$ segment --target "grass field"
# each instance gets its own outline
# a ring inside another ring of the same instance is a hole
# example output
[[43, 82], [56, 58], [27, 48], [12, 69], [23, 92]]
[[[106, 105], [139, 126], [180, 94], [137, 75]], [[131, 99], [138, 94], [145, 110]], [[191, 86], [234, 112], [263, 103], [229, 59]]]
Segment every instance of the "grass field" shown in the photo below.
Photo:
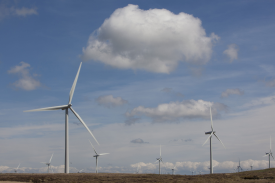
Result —
[[261, 182], [259, 183], [275, 182], [275, 167], [270, 169], [258, 170], [253, 171], [249, 171], [238, 173], [233, 173], [205, 175], [169, 175], [147, 174], [137, 174], [103, 173], [96, 174], [92, 173], [83, 173], [61, 174], [22, 174], [18, 173], [0, 174], [0, 181], [34, 182], [69, 182], [73, 183], [82, 182], [93, 182], [97, 183], [112, 182], [158, 182], [165, 182], [178, 183], [182, 182], [201, 183], [214, 183], [223, 182], [227, 183], [236, 182]]

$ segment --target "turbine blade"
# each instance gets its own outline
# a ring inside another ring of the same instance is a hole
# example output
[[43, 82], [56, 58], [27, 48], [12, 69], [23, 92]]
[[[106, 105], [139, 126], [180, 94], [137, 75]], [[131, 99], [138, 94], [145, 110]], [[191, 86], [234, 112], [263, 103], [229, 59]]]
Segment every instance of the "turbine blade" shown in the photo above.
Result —
[[210, 111], [211, 123], [211, 128], [213, 132], [214, 130], [213, 131], [213, 126], [212, 115], [211, 108], [210, 106]]
[[161, 156], [161, 144], [160, 146], [160, 158]]
[[214, 132], [214, 135], [221, 143], [224, 147], [225, 148], [224, 144], [222, 142]]
[[81, 62], [76, 76], [73, 84], [69, 94], [69, 103], [67, 104], [71, 104], [71, 103], [73, 96], [76, 85], [78, 78], [82, 63], [83, 62]]
[[262, 157], [264, 157], [270, 155], [268, 154], [267, 154]]
[[95, 153], [97, 154], [95, 155], [98, 155], [95, 149], [90, 140], [89, 141], [90, 143], [93, 148]]
[[102, 153], [98, 155], [102, 156], [100, 155], [106, 155], [110, 153]]
[[54, 153], [53, 153], [50, 159], [49, 163], [51, 163], [52, 158]]
[[98, 141], [96, 139], [85, 123], [78, 114], [74, 111], [72, 107], [70, 107], [70, 109], [75, 115], [84, 126], [92, 136], [97, 143], [99, 145]]
[[156, 162], [153, 163], [155, 163], [159, 161], [158, 159]]
[[271, 151], [271, 135], [270, 137], [270, 153]]
[[18, 170], [19, 167], [21, 163], [20, 163], [17, 168], [16, 170]]
[[49, 107], [36, 109], [24, 111], [24, 112], [28, 112], [41, 111], [43, 111], [56, 110], [68, 108], [68, 105], [61, 105], [63, 106], [59, 106]]
[[271, 154], [271, 155], [274, 160], [273, 154], [272, 156], [272, 152]]
[[212, 135], [213, 134], [213, 130], [212, 132], [208, 138], [207, 139], [202, 146], [207, 142]]

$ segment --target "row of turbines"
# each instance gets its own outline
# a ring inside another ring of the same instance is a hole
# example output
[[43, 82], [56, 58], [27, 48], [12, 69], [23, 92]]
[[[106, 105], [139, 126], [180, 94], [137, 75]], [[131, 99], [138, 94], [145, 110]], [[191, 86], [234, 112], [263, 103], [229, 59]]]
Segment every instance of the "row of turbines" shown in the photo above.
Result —
[[[216, 134], [216, 131], [214, 131], [213, 123], [212, 119], [212, 115], [211, 108], [210, 106], [210, 111], [211, 127], [211, 131], [205, 132], [205, 135], [210, 135], [206, 140], [202, 146], [209, 140], [210, 142], [210, 165], [209, 170], [210, 168], [210, 174], [213, 174], [213, 163], [212, 144], [212, 137], [213, 135], [220, 141], [224, 148], [225, 148], [224, 144], [222, 142]], [[272, 154], [271, 147], [271, 135], [270, 138], [270, 151], [263, 156], [264, 157], [268, 156], [269, 158], [269, 169], [270, 167], [270, 162], [271, 158], [270, 157], [274, 158]], [[160, 148], [160, 156], [155, 163], [158, 162], [159, 162], [159, 174], [161, 174], [161, 162], [163, 163], [161, 155], [161, 145]], [[239, 160], [239, 164], [235, 170], [237, 170], [239, 172], [243, 170], [241, 166], [240, 159]], [[175, 166], [170, 170], [172, 170], [172, 174], [174, 174]], [[252, 170], [254, 162], [253, 164], [252, 162], [251, 169]], [[193, 171], [192, 174], [194, 173]]]
[[[74, 81], [71, 89], [69, 95], [69, 100], [68, 104], [59, 106], [49, 107], [30, 110], [24, 111], [24, 112], [45, 111], [57, 110], [62, 109], [60, 110], [65, 110], [65, 164], [64, 173], [69, 173], [69, 116], [68, 114], [69, 108], [76, 117], [80, 121], [90, 134], [97, 143], [99, 146], [99, 144], [95, 137], [83, 120], [76, 112], [72, 107], [72, 100], [74, 92], [77, 82], [80, 71], [82, 64], [82, 62], [81, 62]], [[205, 132], [205, 135], [209, 135], [209, 137], [208, 137], [203, 145], [209, 140], [210, 142], [210, 174], [214, 173], [213, 172], [212, 151], [212, 137], [215, 136], [221, 143], [224, 147], [225, 148], [224, 144], [222, 142], [218, 137], [216, 134], [216, 131], [214, 131], [212, 117], [211, 107], [210, 106], [211, 127], [211, 131], [207, 132]], [[94, 157], [96, 157], [96, 174], [98, 171], [98, 157], [103, 155], [110, 154], [108, 153], [104, 153], [98, 154], [90, 140], [90, 143], [93, 148], [95, 153]], [[269, 156], [269, 169], [270, 167], [270, 156], [274, 159], [272, 155], [271, 148], [271, 137], [270, 139], [270, 152], [265, 154], [265, 156]], [[161, 161], [163, 163], [161, 156], [161, 146], [160, 148], [160, 157], [156, 159], [158, 160], [155, 162], [159, 162], [159, 175], [160, 173], [160, 165]], [[50, 166], [51, 160], [53, 155], [52, 155], [50, 160], [48, 163], [44, 162], [48, 167], [48, 174], [49, 172], [51, 167]], [[238, 168], [237, 166], [238, 172], [241, 168], [239, 164]], [[175, 167], [172, 170], [173, 175], [174, 173]], [[20, 164], [19, 165], [15, 171], [17, 172], [18, 168], [19, 168]]]

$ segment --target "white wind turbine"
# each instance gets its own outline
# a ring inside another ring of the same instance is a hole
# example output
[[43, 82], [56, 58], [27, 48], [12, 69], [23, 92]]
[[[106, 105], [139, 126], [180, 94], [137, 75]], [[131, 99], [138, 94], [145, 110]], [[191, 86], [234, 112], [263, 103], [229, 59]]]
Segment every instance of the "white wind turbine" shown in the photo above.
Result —
[[269, 169], [270, 167], [270, 157], [271, 155], [274, 160], [273, 154], [272, 156], [271, 145], [271, 135], [270, 138], [270, 152], [268, 154], [267, 152], [265, 156], [262, 157], [269, 156]]
[[[40, 162], [47, 165], [48, 167], [48, 174], [51, 167], [52, 170], [51, 163], [51, 162], [54, 152], [51, 157], [49, 162], [48, 163], [46, 162]], [[53, 170], [52, 171], [53, 173]]]
[[19, 164], [17, 168], [15, 169], [14, 170], [14, 171], [16, 174], [19, 168], [20, 164]]
[[158, 160], [155, 162], [155, 163], [159, 161], [159, 174], [161, 174], [160, 162], [162, 162], [163, 163], [161, 155], [161, 144], [160, 146], [160, 157], [156, 159]]
[[25, 111], [24, 112], [43, 111], [58, 110], [60, 109], [65, 110], [65, 168], [64, 172], [67, 173], [69, 173], [69, 125], [68, 120], [69, 122], [68, 115], [68, 110], [69, 108], [84, 126], [92, 136], [97, 143], [99, 144], [98, 142], [83, 120], [82, 119], [73, 109], [71, 104], [74, 92], [78, 78], [82, 63], [83, 62], [81, 62], [76, 76], [73, 84], [69, 94], [69, 101], [67, 105], [58, 106], [43, 108], [31, 110]]
[[242, 170], [240, 163], [240, 158], [239, 161], [239, 165], [237, 167], [238, 172], [240, 172], [240, 169], [242, 172], [243, 168]]
[[78, 173], [80, 173], [85, 169], [80, 169], [82, 170], [78, 171]]
[[215, 133], [216, 133], [213, 128], [213, 124], [212, 117], [211, 107], [210, 106], [210, 110], [211, 124], [211, 131], [207, 132], [205, 132], [206, 135], [210, 134], [210, 135], [207, 139], [203, 145], [210, 139], [210, 174], [214, 173], [213, 172], [213, 168], [212, 155], [212, 135], [214, 135], [221, 143], [224, 147], [225, 148], [224, 144], [222, 142]]
[[174, 175], [174, 170], [175, 172], [176, 165], [171, 169], [172, 171], [172, 175]]
[[96, 173], [98, 173], [98, 157], [103, 155], [110, 154], [108, 153], [104, 153], [98, 154], [95, 149], [90, 140], [89, 141], [90, 143], [93, 148], [94, 151], [96, 155], [92, 156], [95, 157], [96, 157]]
[[254, 161], [250, 167], [251, 167], [251, 171], [253, 169]]

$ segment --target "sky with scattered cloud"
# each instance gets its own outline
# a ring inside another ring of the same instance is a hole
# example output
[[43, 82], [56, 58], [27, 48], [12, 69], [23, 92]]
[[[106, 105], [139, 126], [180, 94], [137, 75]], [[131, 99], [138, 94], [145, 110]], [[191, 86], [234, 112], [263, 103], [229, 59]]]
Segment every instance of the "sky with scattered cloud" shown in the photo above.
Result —
[[273, 139], [275, 100], [274, 33], [275, 31], [273, 1], [221, 1], [217, 0], [205, 1], [162, 1], [110, 0], [85, 2], [69, 1], [0, 0], [0, 40], [1, 99], [0, 108], [0, 142], [5, 148], [0, 148], [1, 172], [13, 172], [20, 162], [19, 172], [43, 173], [47, 171], [47, 166], [39, 162], [47, 162], [53, 152], [52, 167], [54, 172], [64, 172], [64, 110], [24, 113], [25, 110], [54, 106], [66, 105], [69, 99], [69, 93], [79, 66], [83, 61], [72, 102], [74, 108], [85, 122], [101, 145], [96, 144], [92, 137], [74, 115], [69, 111], [70, 171], [95, 172], [94, 152], [88, 140], [92, 142], [99, 153], [111, 153], [99, 158], [99, 172], [158, 173], [158, 168], [155, 162], [159, 155], [159, 148], [162, 144], [162, 173], [169, 173], [174, 166], [177, 174], [208, 173], [209, 159], [209, 143], [202, 145], [208, 137], [203, 133], [210, 130], [210, 106], [213, 114], [214, 129], [226, 148], [216, 139], [213, 139], [214, 172], [233, 172], [240, 160], [244, 170], [250, 169], [251, 163], [255, 169], [267, 168], [268, 162], [266, 157], [262, 157], [269, 149], [269, 136]]

